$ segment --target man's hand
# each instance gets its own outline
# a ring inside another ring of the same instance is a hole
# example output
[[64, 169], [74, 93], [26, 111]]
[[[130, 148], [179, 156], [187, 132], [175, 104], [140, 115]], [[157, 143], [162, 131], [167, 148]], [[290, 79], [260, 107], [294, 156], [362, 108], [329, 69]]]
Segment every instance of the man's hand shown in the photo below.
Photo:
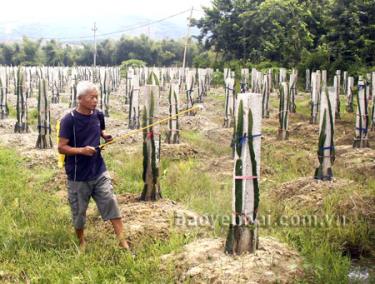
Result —
[[89, 156], [93, 156], [96, 152], [95, 148], [90, 146], [86, 146], [81, 148], [80, 149], [80, 154], [82, 155]]
[[112, 135], [111, 135], [104, 133], [104, 132], [103, 130], [101, 137], [102, 135], [102, 137], [105, 141], [107, 143], [113, 140], [113, 139]]
[[96, 149], [95, 148], [91, 146], [79, 147], [72, 147], [68, 145], [69, 141], [68, 139], [61, 137], [60, 138], [58, 146], [58, 150], [60, 154], [69, 155], [79, 155], [92, 156], [96, 153]]

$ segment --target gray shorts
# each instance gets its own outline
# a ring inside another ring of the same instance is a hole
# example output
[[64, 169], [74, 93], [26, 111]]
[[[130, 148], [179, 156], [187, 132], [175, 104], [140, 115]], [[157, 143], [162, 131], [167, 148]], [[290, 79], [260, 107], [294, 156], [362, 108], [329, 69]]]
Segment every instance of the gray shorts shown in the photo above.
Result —
[[86, 213], [91, 196], [95, 201], [102, 218], [105, 221], [118, 218], [121, 218], [120, 212], [115, 194], [113, 192], [113, 187], [108, 172], [105, 172], [94, 180], [86, 182], [68, 180], [68, 198], [71, 209], [74, 227], [77, 229], [83, 229], [86, 222]]

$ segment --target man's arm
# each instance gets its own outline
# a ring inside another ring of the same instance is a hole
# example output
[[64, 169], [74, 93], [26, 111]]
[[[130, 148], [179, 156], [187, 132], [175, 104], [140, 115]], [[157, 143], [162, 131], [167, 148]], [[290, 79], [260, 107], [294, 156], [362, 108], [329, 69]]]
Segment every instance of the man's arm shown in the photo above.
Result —
[[106, 143], [112, 141], [113, 139], [112, 135], [106, 133], [105, 130], [101, 130], [101, 136], [105, 141]]
[[58, 148], [58, 152], [61, 154], [70, 155], [78, 155], [93, 156], [96, 152], [95, 148], [90, 146], [80, 147], [72, 147], [68, 145], [69, 141], [70, 140], [62, 137], [60, 137], [59, 140]]
[[98, 112], [98, 117], [100, 124], [101, 133], [101, 137], [104, 139], [106, 143], [112, 141], [113, 139], [113, 137], [105, 132], [105, 121], [104, 114], [102, 112]]

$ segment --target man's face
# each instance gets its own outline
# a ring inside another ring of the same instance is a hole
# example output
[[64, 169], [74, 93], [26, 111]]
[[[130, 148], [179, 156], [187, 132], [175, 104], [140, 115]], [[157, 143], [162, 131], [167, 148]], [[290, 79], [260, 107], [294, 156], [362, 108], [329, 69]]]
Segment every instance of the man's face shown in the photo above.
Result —
[[96, 108], [98, 99], [98, 95], [96, 91], [93, 91], [89, 92], [83, 96], [80, 97], [79, 102], [80, 106], [90, 110], [94, 110]]

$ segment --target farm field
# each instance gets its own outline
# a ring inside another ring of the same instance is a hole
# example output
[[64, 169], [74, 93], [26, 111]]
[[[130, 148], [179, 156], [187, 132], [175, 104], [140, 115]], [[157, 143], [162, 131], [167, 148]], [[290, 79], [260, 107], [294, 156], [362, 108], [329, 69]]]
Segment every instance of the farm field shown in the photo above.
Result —
[[[16, 100], [13, 94], [8, 96], [10, 112], [9, 117], [0, 121], [0, 205], [3, 209], [0, 224], [0, 282], [90, 283], [137, 282], [206, 282], [225, 281], [233, 283], [254, 281], [264, 283], [282, 282], [313, 283], [358, 283], [364, 276], [368, 284], [375, 281], [374, 263], [375, 223], [375, 132], [369, 132], [369, 148], [353, 149], [356, 113], [345, 112], [346, 98], [341, 97], [341, 118], [335, 121], [335, 138], [336, 157], [333, 167], [334, 181], [318, 181], [313, 179], [315, 170], [319, 165], [317, 154], [319, 133], [319, 124], [310, 124], [310, 95], [300, 91], [296, 97], [297, 112], [289, 114], [289, 140], [277, 140], [279, 128], [279, 101], [277, 92], [270, 95], [270, 117], [262, 119], [261, 157], [260, 161], [259, 248], [254, 255], [237, 256], [233, 258], [224, 254], [224, 244], [228, 231], [232, 207], [233, 160], [231, 144], [234, 127], [224, 128], [225, 91], [222, 87], [211, 87], [195, 116], [184, 115], [179, 118], [180, 130], [180, 144], [165, 144], [167, 124], [161, 124], [160, 185], [163, 198], [153, 202], [142, 202], [138, 200], [143, 188], [142, 173], [143, 169], [142, 132], [107, 146], [102, 153], [113, 181], [125, 227], [125, 233], [136, 256], [118, 249], [110, 226], [102, 221], [93, 202], [89, 205], [87, 231], [87, 249], [83, 254], [79, 251], [72, 227], [65, 182], [66, 178], [64, 170], [57, 167], [56, 122], [69, 107], [70, 93], [60, 93], [60, 103], [51, 105], [52, 149], [36, 149], [37, 133], [37, 101], [35, 93], [28, 99], [29, 109], [30, 133], [14, 134]], [[128, 107], [124, 100], [125, 84], [122, 80], [119, 89], [109, 96], [109, 115], [106, 119], [106, 130], [116, 138], [128, 132]], [[160, 98], [160, 119], [169, 116], [168, 91], [163, 89]], [[181, 111], [185, 102], [182, 94]]]

